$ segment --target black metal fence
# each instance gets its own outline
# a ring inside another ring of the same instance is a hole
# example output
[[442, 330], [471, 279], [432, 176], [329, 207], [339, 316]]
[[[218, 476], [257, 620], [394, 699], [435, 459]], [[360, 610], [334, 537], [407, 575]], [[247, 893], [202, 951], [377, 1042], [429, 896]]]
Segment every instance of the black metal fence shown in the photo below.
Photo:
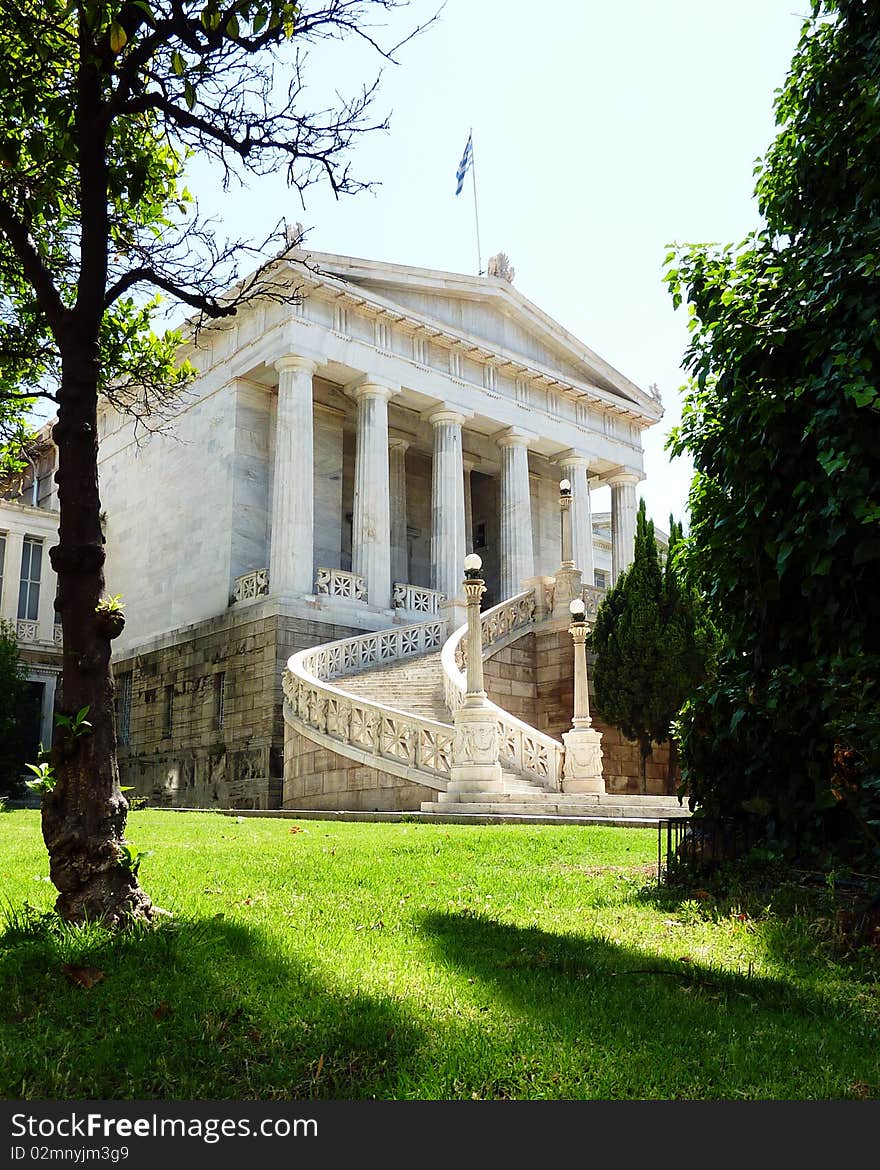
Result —
[[735, 861], [746, 853], [762, 839], [762, 827], [759, 821], [719, 818], [685, 817], [662, 818], [658, 823], [658, 882], [673, 882], [683, 876], [705, 873], [725, 862]]

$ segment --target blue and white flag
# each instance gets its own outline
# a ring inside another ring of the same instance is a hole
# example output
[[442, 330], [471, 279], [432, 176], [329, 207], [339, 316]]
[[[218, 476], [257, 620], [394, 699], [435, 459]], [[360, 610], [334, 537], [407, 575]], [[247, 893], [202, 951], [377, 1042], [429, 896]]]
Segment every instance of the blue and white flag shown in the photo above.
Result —
[[455, 193], [457, 197], [462, 191], [464, 182], [468, 169], [472, 167], [473, 163], [473, 158], [472, 135], [470, 134], [456, 173], [457, 184]]

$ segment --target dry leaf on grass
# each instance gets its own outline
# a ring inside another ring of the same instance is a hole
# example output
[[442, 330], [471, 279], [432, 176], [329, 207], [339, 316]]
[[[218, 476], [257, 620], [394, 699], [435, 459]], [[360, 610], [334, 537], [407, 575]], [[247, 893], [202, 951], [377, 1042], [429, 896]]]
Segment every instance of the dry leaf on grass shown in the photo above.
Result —
[[69, 963], [62, 966], [62, 971], [69, 981], [88, 990], [104, 979], [106, 973], [99, 968], [81, 966]]

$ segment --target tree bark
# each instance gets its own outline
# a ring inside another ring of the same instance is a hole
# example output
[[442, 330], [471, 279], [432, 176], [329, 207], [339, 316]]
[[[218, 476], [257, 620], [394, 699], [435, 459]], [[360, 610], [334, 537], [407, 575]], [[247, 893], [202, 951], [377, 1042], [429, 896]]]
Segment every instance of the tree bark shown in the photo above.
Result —
[[122, 849], [128, 805], [119, 787], [114, 712], [114, 685], [111, 666], [111, 640], [122, 632], [122, 616], [97, 609], [103, 594], [105, 554], [101, 529], [97, 465], [97, 409], [99, 366], [96, 348], [70, 343], [62, 352], [62, 388], [58, 420], [52, 433], [58, 448], [57, 480], [60, 505], [59, 543], [49, 551], [58, 581], [56, 600], [63, 632], [62, 713], [72, 716], [87, 706], [91, 730], [73, 736], [67, 728], [56, 728], [51, 755], [57, 778], [55, 787], [42, 798], [42, 829], [50, 860], [50, 876], [59, 893], [55, 909], [66, 921], [100, 920], [113, 927], [153, 917], [153, 906], [126, 862]]

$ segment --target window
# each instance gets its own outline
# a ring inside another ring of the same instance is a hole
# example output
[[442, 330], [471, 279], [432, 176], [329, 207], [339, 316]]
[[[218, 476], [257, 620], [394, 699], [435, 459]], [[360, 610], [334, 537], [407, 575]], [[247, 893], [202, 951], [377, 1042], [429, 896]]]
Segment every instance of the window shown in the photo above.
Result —
[[165, 687], [165, 701], [164, 724], [165, 734], [169, 736], [172, 734], [174, 725], [174, 687], [170, 685]]
[[117, 739], [119, 746], [128, 746], [130, 742], [131, 710], [132, 704], [132, 671], [120, 673], [116, 680], [116, 689], [115, 706]]
[[42, 559], [42, 540], [26, 536], [23, 541], [18, 612], [19, 620], [37, 621], [38, 615]]
[[604, 570], [596, 569], [594, 571], [594, 586], [601, 589], [607, 588], [607, 574]]
[[222, 729], [224, 725], [225, 708], [226, 672], [221, 672], [214, 675], [214, 720], [216, 729]]

